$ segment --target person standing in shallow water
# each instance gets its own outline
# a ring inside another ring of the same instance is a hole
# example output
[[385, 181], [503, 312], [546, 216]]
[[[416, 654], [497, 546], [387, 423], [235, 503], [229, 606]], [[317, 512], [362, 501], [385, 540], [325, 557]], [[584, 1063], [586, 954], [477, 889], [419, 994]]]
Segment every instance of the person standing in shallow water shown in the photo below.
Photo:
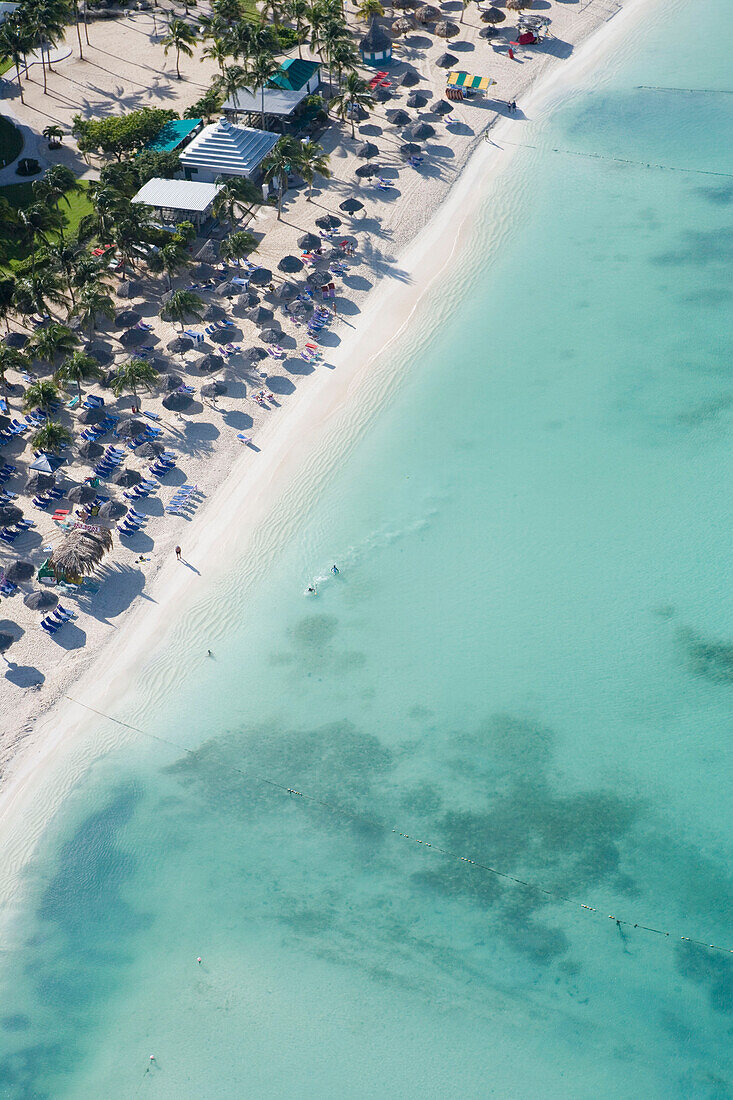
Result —
[[181, 560], [182, 553], [181, 548], [180, 546], [176, 546], [175, 551], [177, 560]]

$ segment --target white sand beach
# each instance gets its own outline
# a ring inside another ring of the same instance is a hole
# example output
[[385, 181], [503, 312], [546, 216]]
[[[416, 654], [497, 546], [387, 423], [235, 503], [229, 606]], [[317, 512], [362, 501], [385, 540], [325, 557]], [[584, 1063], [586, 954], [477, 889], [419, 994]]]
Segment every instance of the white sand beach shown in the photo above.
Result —
[[[542, 46], [519, 50], [515, 62], [506, 57], [507, 32], [499, 39], [504, 49], [480, 38], [477, 11], [468, 7], [458, 40], [447, 42], [419, 32], [406, 36], [389, 74], [394, 95], [358, 127], [355, 141], [347, 124], [331, 124], [321, 141], [331, 155], [332, 180], [314, 188], [312, 203], [303, 191], [287, 194], [281, 222], [272, 208], [261, 207], [250, 228], [262, 239], [255, 260], [274, 272], [283, 255], [299, 255], [297, 240], [325, 210], [342, 216], [344, 232], [356, 240], [356, 252], [337, 288], [335, 315], [322, 342], [323, 361], [312, 365], [295, 356], [306, 338], [262, 292], [262, 303], [282, 321], [286, 359], [265, 359], [266, 376], [238, 368], [235, 357], [227, 367], [228, 391], [213, 404], [200, 400], [180, 418], [163, 408], [159, 397], [143, 396], [142, 407], [162, 416], [163, 442], [176, 452], [180, 479], [197, 486], [199, 495], [188, 519], [152, 507], [143, 533], [123, 543], [119, 538], [100, 572], [100, 590], [80, 608], [75, 624], [51, 639], [38, 628], [38, 617], [16, 597], [1, 609], [25, 631], [8, 652], [5, 677], [0, 682], [0, 835], [17, 841], [6, 846], [6, 871], [10, 876], [26, 858], [36, 830], [17, 840], [17, 816], [49, 817], [53, 805], [33, 806], [34, 778], [87, 733], [94, 715], [74, 702], [125, 719], [125, 699], [136, 669], [170, 644], [187, 606], [251, 545], [273, 507], [303, 470], [314, 464], [327, 470], [328, 447], [356, 420], [375, 414], [390, 377], [387, 349], [405, 331], [422, 298], [470, 238], [472, 210], [522, 139], [523, 121], [537, 118], [556, 97], [601, 68], [613, 45], [642, 7], [641, 0], [619, 8], [597, 0], [574, 5], [554, 1], [547, 5], [552, 35]], [[8, 112], [28, 127], [42, 129], [50, 116], [67, 125], [82, 101], [90, 115], [118, 102], [185, 107], [202, 93], [214, 69], [183, 60], [184, 81], [179, 82], [153, 35], [148, 15], [91, 25], [89, 61], [61, 60], [49, 80], [50, 97], [26, 84], [26, 106], [14, 100]], [[518, 102], [514, 116], [489, 97], [456, 104], [454, 114], [461, 124], [450, 129], [427, 108], [419, 114], [436, 129], [419, 170], [408, 167], [398, 154], [399, 136], [384, 112], [404, 105], [411, 90], [399, 84], [408, 67], [416, 69], [432, 103], [442, 96], [446, 76], [434, 61], [445, 51], [457, 53], [461, 67], [494, 76], [496, 100]], [[357, 144], [373, 140], [395, 188], [386, 192], [355, 178]], [[146, 282], [142, 294], [127, 303], [149, 321], [164, 348], [176, 330], [157, 318], [159, 287]], [[197, 390], [209, 378], [192, 365], [201, 353], [180, 356], [180, 375]], [[39, 547], [58, 538], [49, 516], [38, 513]], [[352, 220], [338, 211], [339, 203], [354, 194], [366, 208]], [[176, 675], [194, 675], [193, 654], [182, 651]], [[250, 346], [258, 330], [248, 319], [241, 322], [241, 344]], [[165, 478], [157, 499], [165, 504], [175, 491], [176, 481]], [[0, 566], [23, 555], [21, 545], [0, 551]], [[261, 407], [251, 396], [262, 388], [274, 396]], [[251, 584], [265, 563], [259, 558], [242, 584]], [[70, 143], [59, 154], [68, 164], [78, 160]], [[140, 470], [146, 465], [132, 457], [125, 465]], [[176, 561], [175, 545], [181, 545], [184, 563]], [[221, 302], [214, 292], [204, 294], [205, 301]], [[237, 436], [242, 430], [252, 439], [248, 446]]]

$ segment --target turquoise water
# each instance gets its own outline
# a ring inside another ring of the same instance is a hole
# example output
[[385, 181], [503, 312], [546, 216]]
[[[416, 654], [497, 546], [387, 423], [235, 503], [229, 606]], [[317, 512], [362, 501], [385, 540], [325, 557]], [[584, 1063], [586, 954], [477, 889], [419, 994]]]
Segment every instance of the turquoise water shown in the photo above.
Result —
[[[612, 77], [518, 134], [538, 148], [520, 151], [478, 216], [460, 273], [425, 303], [398, 352], [396, 383], [342, 458], [283, 502], [280, 521], [286, 536], [254, 601], [237, 598], [237, 569], [182, 623], [178, 646], [214, 646], [215, 658], [175, 691], [162, 687], [172, 660], [161, 652], [144, 671], [128, 714], [165, 740], [133, 739], [85, 773], [53, 821], [26, 879], [27, 898], [2, 965], [0, 1097], [173, 1097], [726, 1097], [732, 1095], [733, 956], [685, 944], [680, 935], [731, 946], [730, 745], [733, 666], [730, 547], [732, 97], [726, 93], [726, 44], [700, 32], [697, 6], [677, 1], [636, 30]], [[722, 173], [668, 171], [559, 153], [557, 149]], [[461, 854], [533, 884], [524, 887], [458, 860]], [[673, 933], [669, 938], [610, 921], [608, 914]], [[713, 1], [704, 14], [710, 28], [725, 8]], [[313, 577], [321, 578], [316, 601], [302, 594]], [[448, 849], [447, 857], [398, 833]], [[639, 90], [641, 84], [705, 92]]]

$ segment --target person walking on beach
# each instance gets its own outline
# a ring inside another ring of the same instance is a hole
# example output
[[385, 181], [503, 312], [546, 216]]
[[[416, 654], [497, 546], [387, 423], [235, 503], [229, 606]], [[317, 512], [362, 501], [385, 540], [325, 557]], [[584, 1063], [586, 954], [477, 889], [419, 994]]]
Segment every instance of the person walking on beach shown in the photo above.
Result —
[[181, 548], [180, 546], [176, 546], [175, 551], [177, 560], [181, 561], [182, 553]]

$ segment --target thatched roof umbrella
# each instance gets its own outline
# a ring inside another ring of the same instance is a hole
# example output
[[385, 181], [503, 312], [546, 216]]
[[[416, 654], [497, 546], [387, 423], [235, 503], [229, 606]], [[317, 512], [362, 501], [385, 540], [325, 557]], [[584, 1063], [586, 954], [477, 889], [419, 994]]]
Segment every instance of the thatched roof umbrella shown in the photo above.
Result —
[[449, 20], [442, 20], [437, 22], [434, 28], [435, 35], [444, 38], [454, 37], [460, 33], [460, 28], [457, 24]]
[[435, 135], [435, 131], [434, 127], [427, 123], [423, 122], [419, 122], [410, 127], [406, 128], [402, 135], [409, 141], [422, 141]]
[[212, 303], [203, 312], [201, 319], [208, 322], [218, 322], [227, 318], [227, 312], [222, 307]]
[[106, 418], [107, 414], [107, 409], [103, 406], [95, 406], [90, 408], [86, 408], [81, 411], [78, 417], [79, 422], [88, 425], [96, 425]]
[[436, 66], [445, 69], [450, 69], [457, 64], [457, 58], [449, 53], [444, 53], [435, 62]]
[[293, 274], [299, 272], [303, 267], [303, 262], [298, 257], [287, 255], [282, 258], [277, 265], [279, 270], [289, 274]]
[[297, 301], [291, 304], [290, 309], [291, 314], [296, 317], [303, 317], [310, 313], [314, 308], [312, 302], [305, 300]]
[[104, 448], [101, 444], [91, 441], [84, 441], [77, 449], [77, 453], [81, 458], [93, 461], [102, 456], [104, 452]]
[[148, 425], [140, 419], [134, 418], [129, 418], [117, 426], [116, 433], [119, 438], [132, 438], [137, 436], [146, 430]]
[[115, 316], [115, 327], [123, 329], [127, 329], [131, 328], [141, 320], [141, 315], [137, 310], [128, 309], [122, 311]]
[[281, 301], [288, 301], [298, 296], [299, 291], [298, 286], [292, 282], [286, 281], [279, 286], [274, 293], [274, 297]]
[[[381, 84], [378, 84], [372, 93], [374, 100], [379, 103], [385, 102], [392, 98], [392, 92]], [[360, 118], [368, 117], [367, 112], [360, 108], [361, 111]]]
[[272, 282], [272, 273], [268, 268], [260, 267], [249, 275], [249, 283], [256, 286], [264, 286]]
[[166, 345], [168, 350], [174, 353], [183, 353], [193, 348], [193, 342], [190, 338], [183, 336], [177, 336]]
[[400, 148], [400, 152], [402, 156], [408, 158], [416, 155], [420, 153], [420, 146], [413, 142], [404, 143]]
[[181, 376], [171, 372], [164, 380], [164, 386], [167, 390], [172, 391], [176, 390], [183, 384], [183, 380]]
[[95, 499], [97, 495], [97, 491], [93, 487], [85, 483], [73, 486], [65, 495], [67, 499], [75, 503], [85, 504]]
[[217, 294], [223, 297], [232, 298], [238, 296], [241, 292], [242, 288], [241, 285], [229, 281], [221, 284], [216, 289]]
[[[359, 158], [367, 160], [378, 155], [379, 151], [377, 145], [372, 142], [366, 141], [357, 147], [355, 155]], [[320, 220], [318, 219], [316, 224], [320, 224]]]
[[29, 336], [24, 333], [12, 331], [6, 334], [3, 338], [3, 343], [12, 348], [21, 349], [25, 347], [29, 340]]
[[125, 468], [113, 473], [109, 480], [114, 484], [124, 488], [131, 488], [139, 484], [142, 479], [142, 475], [136, 470]]
[[144, 343], [157, 339], [153, 333], [139, 329], [132, 328], [126, 331], [119, 337], [119, 342], [125, 347], [136, 347], [140, 346]]
[[38, 611], [49, 610], [55, 607], [58, 603], [58, 596], [48, 589], [38, 589], [28, 594], [23, 601], [26, 606], [33, 610]]
[[144, 288], [140, 282], [135, 280], [126, 280], [120, 282], [115, 292], [118, 297], [124, 299], [130, 299], [144, 294]]
[[429, 4], [424, 4], [417, 9], [416, 13], [416, 17], [419, 22], [425, 25], [440, 19], [440, 13], [439, 9]]
[[258, 306], [247, 312], [247, 319], [251, 320], [257, 325], [261, 325], [273, 319], [274, 315], [272, 310], [263, 306]]
[[532, 5], [532, 0], [507, 0], [506, 5], [507, 9], [510, 10], [520, 11], [526, 8], [530, 8]]
[[375, 162], [369, 162], [368, 164], [362, 165], [355, 170], [355, 175], [360, 178], [368, 178], [378, 174], [381, 170], [381, 166]]
[[483, 23], [490, 24], [500, 24], [506, 20], [506, 14], [496, 7], [489, 7], [488, 9], [484, 9], [480, 14], [480, 18]]
[[202, 396], [207, 397], [214, 397], [222, 395], [227, 392], [227, 384], [222, 380], [213, 380], [202, 385], [200, 391]]
[[124, 517], [128, 511], [128, 507], [119, 501], [111, 500], [101, 504], [98, 513], [98, 518], [110, 522], [116, 521]]
[[187, 408], [193, 403], [191, 395], [181, 390], [175, 390], [169, 394], [163, 399], [162, 404], [166, 409], [174, 411], [182, 411]]
[[231, 340], [231, 336], [229, 332], [224, 330], [220, 330], [213, 333], [207, 338], [211, 341], [220, 345], [227, 345]]
[[23, 514], [22, 510], [14, 505], [8, 504], [6, 505], [0, 505], [0, 526], [10, 526], [18, 522], [23, 519]]
[[81, 576], [92, 572], [107, 551], [112, 548], [112, 536], [107, 528], [100, 526], [93, 532], [80, 528], [73, 528], [52, 553], [49, 562], [56, 575]]
[[278, 328], [271, 327], [263, 330], [260, 332], [259, 337], [263, 343], [270, 344], [275, 344], [283, 335], [282, 331]]
[[[326, 214], [315, 219], [318, 227], [328, 231], [332, 231], [338, 229], [342, 224], [341, 219], [332, 214]], [[376, 154], [378, 151], [375, 145], [374, 149]]]
[[419, 84], [421, 79], [418, 73], [414, 70], [408, 70], [402, 78], [401, 85], [408, 88], [413, 87]]
[[26, 492], [36, 494], [34, 493], [43, 492], [55, 485], [55, 478], [53, 475], [37, 472], [30, 475], [26, 483]]
[[106, 366], [112, 363], [114, 359], [114, 355], [111, 349], [103, 343], [98, 341], [90, 344], [86, 349], [87, 353], [94, 357], [101, 366]]
[[408, 33], [417, 27], [414, 19], [408, 16], [402, 16], [395, 20], [391, 28], [392, 32], [396, 35]]
[[400, 108], [386, 111], [386, 116], [390, 124], [400, 128], [410, 123], [411, 117], [406, 111]]
[[326, 273], [317, 271], [313, 271], [307, 276], [306, 281], [309, 286], [313, 288], [318, 288], [328, 283], [331, 277]]
[[339, 209], [349, 214], [353, 214], [364, 209], [364, 204], [354, 198], [348, 198], [339, 205]]
[[30, 562], [22, 559], [18, 559], [5, 570], [5, 578], [14, 584], [22, 583], [31, 579], [35, 572], [35, 566]]
[[425, 92], [421, 91], [418, 91], [411, 93], [406, 102], [408, 107], [415, 108], [422, 108], [426, 106], [429, 98]]
[[203, 356], [196, 364], [197, 368], [204, 373], [209, 373], [225, 369], [226, 363], [223, 357], [215, 353], [211, 353]]
[[166, 449], [164, 444], [154, 440], [151, 440], [140, 446], [136, 451], [137, 457], [155, 459]]
[[196, 280], [208, 280], [215, 276], [217, 273], [215, 268], [209, 264], [204, 262], [196, 265], [191, 272], [192, 277]]
[[242, 358], [245, 362], [253, 366], [264, 359], [268, 358], [267, 351], [263, 348], [258, 346], [254, 346], [242, 352]]
[[321, 244], [321, 238], [314, 234], [309, 232], [302, 235], [297, 241], [298, 246], [305, 251], [310, 251], [319, 248]]
[[440, 116], [451, 114], [453, 110], [453, 105], [445, 100], [440, 100], [432, 109], [434, 113]]

